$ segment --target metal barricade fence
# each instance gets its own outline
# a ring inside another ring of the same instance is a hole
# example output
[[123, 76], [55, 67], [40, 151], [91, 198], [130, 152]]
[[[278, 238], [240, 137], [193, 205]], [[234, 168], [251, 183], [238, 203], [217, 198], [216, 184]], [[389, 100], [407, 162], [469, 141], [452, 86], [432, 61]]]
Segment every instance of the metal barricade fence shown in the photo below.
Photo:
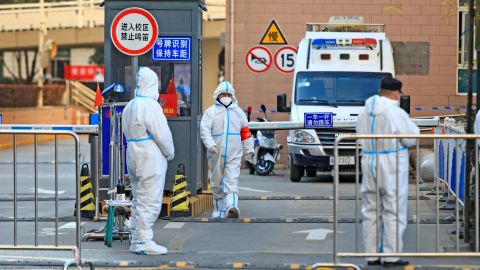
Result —
[[[70, 131], [40, 130], [0, 130], [0, 136], [13, 135], [13, 245], [0, 245], [0, 250], [40, 250], [73, 251], [74, 263], [79, 266], [81, 265], [81, 249], [80, 226], [80, 160], [79, 162], [80, 141], [79, 137], [74, 133]], [[75, 221], [76, 225], [75, 240], [75, 246], [63, 246], [59, 245], [59, 220], [58, 201], [59, 203], [58, 190], [59, 179], [58, 170], [58, 136], [69, 136], [73, 138], [75, 145], [75, 179], [76, 217]], [[18, 171], [17, 164], [18, 160], [17, 147], [17, 136], [22, 135], [29, 135], [33, 136], [34, 150], [34, 189], [34, 245], [18, 245], [18, 228], [17, 224], [20, 219], [18, 216], [18, 186], [17, 180], [18, 176]], [[38, 215], [39, 206], [38, 189], [39, 184], [38, 169], [38, 137], [42, 135], [54, 136], [54, 179], [55, 191], [54, 210], [55, 234], [54, 245], [39, 245], [38, 237], [39, 235], [39, 221], [46, 221], [51, 222], [51, 219], [40, 219]], [[72, 263], [66, 261], [65, 269]]]
[[[437, 174], [439, 165], [437, 151], [437, 140], [444, 139], [455, 140], [455, 144], [458, 145], [458, 140], [476, 140], [480, 139], [480, 135], [462, 134], [433, 134], [411, 135], [374, 135], [370, 134], [362, 135], [352, 135], [340, 135], [336, 140], [334, 146], [334, 216], [333, 257], [335, 263], [339, 263], [339, 258], [346, 257], [457, 257], [476, 257], [480, 256], [479, 242], [480, 241], [479, 232], [480, 228], [479, 217], [479, 149], [478, 144], [475, 148], [475, 159], [475, 187], [473, 196], [475, 217], [474, 224], [475, 231], [474, 240], [475, 244], [473, 252], [460, 252], [460, 223], [466, 219], [460, 217], [460, 205], [459, 196], [455, 196], [455, 252], [440, 252], [440, 241], [439, 186], [440, 180]], [[359, 205], [361, 202], [359, 189], [360, 181], [360, 171], [361, 147], [358, 141], [362, 139], [372, 140], [376, 150], [378, 147], [379, 140], [394, 140], [395, 149], [387, 153], [395, 156], [396, 164], [394, 169], [396, 177], [395, 181], [396, 185], [395, 189], [396, 197], [396, 228], [394, 233], [396, 234], [396, 245], [395, 252], [391, 253], [384, 253], [379, 249], [380, 239], [380, 192], [378, 180], [379, 172], [379, 166], [388, 166], [384, 164], [379, 164], [379, 155], [386, 154], [379, 151], [368, 153], [374, 156], [375, 183], [376, 219], [377, 221], [375, 231], [376, 252], [373, 253], [361, 252], [359, 248], [359, 225], [362, 220], [359, 216]], [[415, 252], [397, 252], [401, 249], [399, 246], [399, 237], [402, 237], [399, 228], [399, 160], [400, 140], [404, 139], [416, 140], [415, 148], [416, 154], [415, 205]], [[355, 156], [355, 252], [340, 252], [338, 247], [340, 210], [339, 209], [339, 184], [340, 180], [339, 167], [339, 143], [346, 140], [356, 140]], [[435, 252], [424, 252], [420, 251], [420, 228], [419, 198], [420, 192], [419, 188], [420, 176], [419, 156], [420, 144], [420, 139], [429, 139], [434, 141], [434, 154], [435, 158], [434, 167], [435, 218], [433, 223], [435, 226]], [[460, 174], [459, 162], [455, 162], [457, 178]], [[459, 190], [460, 181], [456, 180], [456, 190]]]

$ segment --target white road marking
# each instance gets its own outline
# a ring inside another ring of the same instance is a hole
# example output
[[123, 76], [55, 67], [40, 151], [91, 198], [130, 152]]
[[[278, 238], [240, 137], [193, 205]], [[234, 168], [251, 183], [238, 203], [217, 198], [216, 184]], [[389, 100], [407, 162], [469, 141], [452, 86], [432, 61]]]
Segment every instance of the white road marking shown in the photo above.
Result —
[[[54, 258], [50, 257], [32, 256], [31, 255], [27, 256], [22, 256], [4, 255], [0, 255], [0, 258], [4, 258], [5, 259], [9, 258], [14, 259], [25, 259], [29, 260], [34, 259], [39, 259], [53, 261], [60, 261], [69, 260], [73, 260], [73, 257], [60, 257]], [[93, 261], [91, 260], [89, 259], [89, 261]]]
[[[306, 233], [308, 234], [306, 238], [306, 240], [325, 240], [328, 234], [333, 233], [333, 230], [332, 230], [320, 228], [319, 229], [315, 229], [309, 230], [300, 231], [292, 232], [298, 234], [302, 233]], [[339, 231], [338, 233], [344, 233], [340, 231]]]
[[[55, 235], [55, 228], [44, 228], [38, 233], [46, 236], [51, 236]], [[58, 235], [64, 235], [69, 233], [65, 233], [58, 231]]]
[[[38, 188], [37, 191], [39, 194], [55, 194], [55, 190], [48, 190], [46, 189]], [[66, 192], [64, 190], [60, 190], [59, 189], [58, 194], [62, 194]], [[32, 192], [35, 192], [35, 190], [36, 189], [32, 188]]]
[[[76, 222], [70, 222], [68, 223], [67, 223], [59, 227], [59, 229], [75, 229], [76, 227]], [[81, 223], [80, 227], [81, 226], [85, 224], [85, 222], [81, 222]]]
[[[66, 232], [61, 232], [61, 230], [71, 229], [75, 229], [76, 227], [76, 222], [70, 222], [58, 227], [58, 234], [60, 235], [64, 235], [69, 233]], [[42, 228], [40, 232], [38, 233], [47, 236], [51, 236], [55, 235], [55, 228]], [[81, 226], [85, 224], [85, 222], [83, 222], [82, 221]]]
[[180, 229], [186, 224], [183, 222], [171, 222], [167, 223], [164, 227], [164, 229]]
[[238, 187], [239, 190], [249, 191], [263, 193], [270, 193], [271, 191], [262, 190], [258, 189], [255, 189], [247, 187]]

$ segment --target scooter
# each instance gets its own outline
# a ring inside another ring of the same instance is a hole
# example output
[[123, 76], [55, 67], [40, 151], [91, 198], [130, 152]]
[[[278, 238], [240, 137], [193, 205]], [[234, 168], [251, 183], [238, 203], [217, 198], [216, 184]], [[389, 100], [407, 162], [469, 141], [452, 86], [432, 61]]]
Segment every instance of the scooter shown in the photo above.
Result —
[[[245, 165], [249, 170], [249, 174], [253, 175], [255, 172], [261, 176], [267, 176], [273, 171], [275, 163], [280, 159], [280, 151], [283, 147], [282, 145], [277, 143], [277, 138], [274, 130], [257, 130], [252, 132], [254, 140], [254, 155], [253, 160], [249, 161], [245, 161]], [[263, 118], [258, 117], [257, 120], [260, 122], [267, 122], [269, 121], [267, 117], [266, 108], [264, 104], [261, 105], [261, 110], [264, 114]], [[247, 113], [248, 119], [250, 122], [251, 107], [249, 107]]]

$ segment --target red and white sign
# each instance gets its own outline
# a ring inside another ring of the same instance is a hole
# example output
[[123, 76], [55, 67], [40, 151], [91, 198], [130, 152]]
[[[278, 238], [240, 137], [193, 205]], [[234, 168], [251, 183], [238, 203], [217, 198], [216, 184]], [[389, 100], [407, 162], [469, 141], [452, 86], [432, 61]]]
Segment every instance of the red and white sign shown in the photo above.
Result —
[[259, 73], [266, 71], [271, 66], [272, 62], [272, 55], [268, 48], [267, 48], [263, 46], [254, 46], [247, 52], [246, 57], [246, 62], [247, 66], [250, 70], [254, 72]]
[[98, 82], [100, 83], [104, 81], [104, 66], [88, 65], [64, 65], [64, 80], [74, 80], [88, 82]]
[[284, 46], [277, 51], [274, 58], [275, 60], [275, 64], [278, 70], [283, 73], [290, 73], [294, 71], [297, 52], [297, 49], [293, 47], [289, 46]]
[[123, 10], [116, 15], [111, 25], [110, 33], [112, 42], [118, 50], [127, 55], [136, 56], [144, 54], [150, 50], [154, 45], [157, 39], [158, 33], [158, 26], [156, 21], [152, 14], [145, 10], [137, 7], [131, 7]]

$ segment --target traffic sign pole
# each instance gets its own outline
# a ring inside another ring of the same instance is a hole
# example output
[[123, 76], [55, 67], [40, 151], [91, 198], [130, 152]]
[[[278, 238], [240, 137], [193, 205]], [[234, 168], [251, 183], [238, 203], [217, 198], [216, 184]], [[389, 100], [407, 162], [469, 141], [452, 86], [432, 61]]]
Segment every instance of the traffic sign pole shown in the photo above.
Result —
[[[138, 68], [138, 56], [132, 56], [132, 79], [133, 77], [136, 81], [136, 77]], [[135, 98], [135, 91], [131, 91], [131, 97], [132, 99]]]

